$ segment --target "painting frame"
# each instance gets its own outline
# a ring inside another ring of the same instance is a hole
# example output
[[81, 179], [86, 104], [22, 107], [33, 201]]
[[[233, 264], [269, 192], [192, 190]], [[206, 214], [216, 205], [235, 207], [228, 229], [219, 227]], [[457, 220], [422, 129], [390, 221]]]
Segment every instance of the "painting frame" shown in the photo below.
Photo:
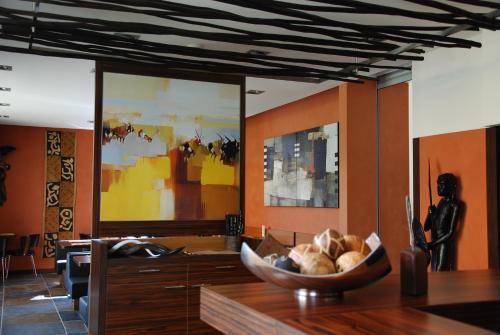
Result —
[[104, 73], [111, 73], [158, 77], [214, 83], [238, 85], [240, 94], [240, 149], [239, 154], [240, 168], [239, 203], [240, 211], [243, 216], [245, 199], [244, 184], [245, 177], [244, 173], [245, 157], [245, 78], [240, 76], [194, 72], [168, 69], [158, 66], [137, 65], [109, 62], [96, 62], [96, 69], [94, 135], [94, 171], [93, 194], [92, 237], [153, 236], [198, 235], [213, 235], [224, 234], [225, 224], [224, 219], [216, 220], [187, 220], [123, 221], [101, 221], [101, 172], [102, 150], [103, 114], [103, 85]]
[[264, 183], [263, 187], [264, 207], [283, 207], [336, 209], [340, 208], [340, 121], [336, 121], [309, 128], [265, 138], [263, 142], [263, 167]]

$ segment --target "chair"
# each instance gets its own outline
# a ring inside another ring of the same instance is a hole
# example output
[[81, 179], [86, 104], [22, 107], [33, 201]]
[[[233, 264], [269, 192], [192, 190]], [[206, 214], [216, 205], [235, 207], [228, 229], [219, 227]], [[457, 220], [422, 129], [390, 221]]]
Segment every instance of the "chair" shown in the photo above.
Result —
[[8, 277], [8, 257], [6, 251], [6, 249], [8, 238], [7, 236], [0, 236], [0, 254], [2, 266], [2, 278], [4, 279]]
[[64, 285], [67, 291], [69, 296], [75, 301], [76, 305], [79, 298], [88, 294], [88, 287], [90, 271], [90, 267], [80, 267], [73, 261], [73, 257], [77, 256], [86, 255], [90, 255], [89, 251], [86, 252], [68, 252], [66, 256], [66, 268], [63, 275], [64, 277]]
[[7, 265], [7, 276], [10, 266], [10, 261], [12, 256], [17, 256], [21, 257], [23, 256], [30, 257], [32, 265], [34, 275], [37, 276], [37, 272], [34, 257], [35, 253], [35, 249], [38, 245], [40, 237], [40, 234], [33, 234], [26, 236], [22, 236], [20, 239], [20, 250], [12, 250], [7, 252], [8, 256]]
[[80, 317], [84, 322], [86, 326], [87, 325], [88, 327], [88, 306], [89, 300], [87, 295], [85, 296], [80, 297], [79, 302], [79, 308], [78, 313]]
[[55, 258], [55, 270], [57, 274], [61, 275], [66, 268], [67, 260], [66, 261], [67, 255], [67, 253], [72, 252], [80, 252], [89, 251], [91, 247], [81, 246], [71, 246], [63, 248], [60, 247], [58, 243], [56, 243]]

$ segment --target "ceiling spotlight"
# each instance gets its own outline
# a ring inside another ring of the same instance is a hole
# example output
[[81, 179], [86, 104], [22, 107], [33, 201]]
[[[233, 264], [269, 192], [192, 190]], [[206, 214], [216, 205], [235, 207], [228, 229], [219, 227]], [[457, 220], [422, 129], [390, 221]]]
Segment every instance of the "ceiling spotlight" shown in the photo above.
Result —
[[247, 54], [257, 56], [265, 56], [269, 54], [270, 54], [270, 52], [262, 50], [252, 49], [246, 52]]
[[87, 120], [87, 123], [93, 124], [95, 122], [92, 120]]
[[6, 92], [10, 92], [11, 90], [11, 88], [9, 87], [0, 87], [0, 91]]
[[10, 105], [10, 103], [0, 103], [0, 107], [9, 107]]
[[10, 116], [8, 115], [2, 115], [3, 118], [10, 118]]
[[114, 35], [119, 37], [128, 39], [133, 40], [138, 40], [140, 39], [140, 35], [138, 34], [123, 33], [119, 32], [115, 32]]
[[9, 65], [0, 65], [0, 70], [8, 71], [12, 71], [13, 67]]
[[246, 91], [247, 94], [258, 95], [259, 95], [265, 92], [264, 90], [251, 89], [251, 90]]

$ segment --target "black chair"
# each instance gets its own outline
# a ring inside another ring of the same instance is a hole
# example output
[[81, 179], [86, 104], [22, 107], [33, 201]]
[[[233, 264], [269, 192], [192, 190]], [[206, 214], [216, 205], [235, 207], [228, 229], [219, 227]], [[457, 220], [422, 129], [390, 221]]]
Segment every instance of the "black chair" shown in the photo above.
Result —
[[79, 302], [79, 308], [78, 313], [81, 319], [84, 321], [85, 325], [88, 325], [88, 306], [89, 300], [87, 295], [85, 296], [80, 297]]
[[7, 245], [7, 242], [9, 237], [5, 236], [0, 236], [0, 254], [2, 266], [2, 278], [3, 280], [8, 277], [8, 257], [6, 249]]
[[54, 257], [55, 265], [55, 270], [57, 274], [61, 275], [66, 268], [67, 260], [66, 260], [68, 251], [69, 252], [80, 252], [89, 251], [91, 247], [81, 246], [70, 246], [63, 248], [59, 247], [59, 243], [56, 243], [55, 258]]
[[86, 255], [90, 255], [89, 251], [85, 252], [68, 252], [66, 256], [66, 268], [64, 272], [64, 285], [67, 291], [69, 296], [74, 300], [78, 300], [80, 297], [88, 295], [88, 287], [90, 271], [90, 267], [86, 266], [82, 267], [78, 266], [73, 260], [73, 257], [77, 256]]
[[22, 236], [20, 239], [20, 249], [16, 250], [12, 250], [7, 252], [8, 256], [7, 265], [7, 275], [10, 267], [11, 256], [24, 257], [30, 257], [32, 265], [34, 275], [37, 276], [36, 267], [34, 257], [35, 253], [35, 249], [38, 245], [40, 238], [40, 234], [33, 234], [26, 236]]

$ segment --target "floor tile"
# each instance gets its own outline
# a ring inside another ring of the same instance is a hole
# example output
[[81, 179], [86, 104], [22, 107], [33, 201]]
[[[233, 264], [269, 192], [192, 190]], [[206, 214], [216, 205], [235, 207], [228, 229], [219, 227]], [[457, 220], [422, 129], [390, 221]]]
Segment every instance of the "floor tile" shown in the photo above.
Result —
[[61, 321], [53, 322], [30, 324], [17, 324], [13, 325], [3, 324], [2, 335], [26, 335], [30, 334], [37, 335], [65, 335], [66, 333]]
[[83, 321], [79, 320], [74, 320], [76, 321], [70, 321], [64, 322], [64, 325], [68, 333], [68, 334], [72, 334], [85, 332], [88, 330], [87, 329]]

